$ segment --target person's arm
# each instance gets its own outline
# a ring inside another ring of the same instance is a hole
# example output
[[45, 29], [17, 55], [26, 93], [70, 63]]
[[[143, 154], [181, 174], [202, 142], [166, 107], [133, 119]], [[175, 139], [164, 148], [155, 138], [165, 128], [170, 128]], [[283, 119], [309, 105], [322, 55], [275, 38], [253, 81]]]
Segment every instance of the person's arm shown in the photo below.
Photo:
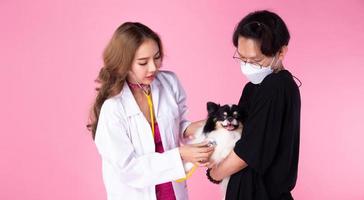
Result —
[[143, 188], [165, 182], [176, 180], [185, 177], [185, 173], [182, 160], [180, 154], [179, 148], [175, 148], [164, 152], [165, 153], [150, 153], [143, 155], [139, 155], [135, 152], [134, 145], [128, 135], [127, 121], [120, 111], [122, 107], [118, 105], [118, 102], [113, 100], [106, 100], [101, 109], [96, 133], [95, 142], [103, 162], [106, 162], [113, 166], [113, 170], [120, 180], [131, 187], [139, 188]]
[[216, 180], [220, 180], [241, 170], [248, 166], [258, 172], [263, 174], [272, 162], [276, 154], [280, 136], [281, 134], [281, 127], [283, 123], [283, 111], [285, 110], [281, 92], [279, 91], [272, 93], [268, 93], [255, 102], [254, 107], [251, 112], [249, 118], [245, 121], [244, 125], [242, 138], [236, 143], [234, 149], [224, 161], [210, 171], [210, 176]]
[[[173, 72], [169, 72], [169, 73], [171, 76], [172, 83], [177, 105], [178, 105], [178, 110], [180, 121], [179, 128], [180, 126], [180, 138], [183, 139], [185, 138], [185, 133], [188, 133], [196, 124], [191, 123], [187, 118], [188, 109], [187, 104], [187, 96], [185, 91], [177, 77]], [[186, 130], [188, 129], [189, 126], [190, 128], [190, 130]]]
[[201, 121], [196, 121], [191, 123], [185, 130], [183, 134], [183, 137], [186, 138], [193, 138], [194, 134], [196, 133], [198, 129], [203, 127], [206, 121], [207, 120], [199, 120]]
[[191, 137], [195, 134], [197, 130], [203, 126], [205, 122], [205, 120], [196, 121], [194, 122], [190, 122], [187, 118], [188, 107], [187, 106], [187, 96], [184, 89], [176, 75], [172, 72], [170, 72], [173, 78], [175, 94], [176, 101], [178, 106], [178, 109], [180, 117], [180, 127], [181, 139], [183, 139]]
[[[210, 171], [210, 176], [216, 180], [220, 180], [241, 170], [248, 166], [259, 173], [264, 173], [272, 162], [276, 154], [283, 122], [283, 113], [285, 109], [285, 104], [282, 102], [288, 102], [282, 99], [284, 96], [281, 90], [277, 90], [274, 92], [267, 92], [255, 101], [249, 117], [245, 120], [244, 125], [242, 138], [236, 143], [234, 149], [224, 161]], [[245, 105], [244, 99], [240, 99], [239, 105]]]
[[99, 118], [95, 140], [96, 145], [103, 161], [111, 164], [118, 177], [122, 182], [127, 184], [132, 187], [139, 188], [143, 188], [154, 185], [183, 178], [185, 177], [185, 172], [182, 160], [188, 162], [192, 162], [202, 166], [208, 165], [199, 161], [203, 160], [207, 160], [213, 151], [213, 147], [208, 147], [206, 142], [198, 144], [188, 145], [171, 149], [162, 153], [158, 153], [154, 152], [143, 155], [137, 155], [135, 151], [134, 145], [130, 139], [127, 132], [127, 123], [121, 113], [122, 107], [118, 106], [118, 102], [106, 100], [101, 109]]
[[248, 166], [247, 163], [238, 156], [236, 155], [234, 151], [230, 151], [232, 152], [220, 163], [211, 169], [210, 174], [211, 177], [215, 180], [221, 180], [243, 169]]

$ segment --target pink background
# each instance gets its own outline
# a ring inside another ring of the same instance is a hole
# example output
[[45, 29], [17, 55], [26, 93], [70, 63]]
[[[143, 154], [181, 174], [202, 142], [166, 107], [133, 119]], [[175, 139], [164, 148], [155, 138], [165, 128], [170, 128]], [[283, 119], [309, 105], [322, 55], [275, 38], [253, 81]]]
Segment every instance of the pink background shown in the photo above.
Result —
[[[232, 59], [234, 48], [231, 42], [231, 36], [236, 23], [249, 12], [258, 9], [269, 9], [278, 13], [286, 21], [292, 36], [284, 66], [301, 79], [302, 111], [301, 146], [298, 183], [293, 193], [296, 199], [324, 200], [347, 199], [364, 199], [364, 133], [363, 129], [364, 97], [363, 61], [364, 27], [364, 4], [363, 0], [327, 1], [308, 0], [266, 1], [261, 0], [249, 1], [206, 1], [141, 1], [38, 0], [32, 1], [0, 0], [0, 50], [1, 82], [0, 199], [5, 200], [87, 199], [92, 200], [106, 199], [102, 180], [100, 159], [92, 140], [85, 128], [88, 111], [94, 97], [94, 80], [102, 64], [101, 53], [116, 27], [126, 21], [141, 21], [160, 33], [166, 49], [165, 69], [175, 71], [179, 76], [189, 96], [190, 118], [196, 120], [205, 117], [205, 103], [209, 100], [225, 103], [236, 103], [247, 80], [241, 75], [239, 67]], [[207, 182], [201, 169], [189, 182], [190, 199], [219, 199], [218, 187]]]

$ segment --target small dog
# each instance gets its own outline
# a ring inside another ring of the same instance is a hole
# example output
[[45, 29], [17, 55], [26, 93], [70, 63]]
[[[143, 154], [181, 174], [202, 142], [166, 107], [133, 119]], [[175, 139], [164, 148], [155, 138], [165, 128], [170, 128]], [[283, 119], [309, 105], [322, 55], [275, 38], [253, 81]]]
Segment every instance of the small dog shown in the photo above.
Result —
[[[237, 105], [225, 105], [221, 106], [218, 104], [212, 102], [208, 102], [207, 105], [208, 117], [205, 125], [196, 132], [193, 139], [187, 143], [190, 144], [199, 143], [208, 140], [210, 144], [215, 146], [214, 152], [209, 159], [217, 164], [227, 157], [229, 153], [233, 150], [235, 144], [241, 137], [243, 127], [241, 114], [239, 113], [239, 109]], [[223, 179], [221, 187], [223, 195], [225, 195], [229, 177]], [[193, 163], [185, 163], [185, 168], [186, 172], [190, 171], [193, 167]]]

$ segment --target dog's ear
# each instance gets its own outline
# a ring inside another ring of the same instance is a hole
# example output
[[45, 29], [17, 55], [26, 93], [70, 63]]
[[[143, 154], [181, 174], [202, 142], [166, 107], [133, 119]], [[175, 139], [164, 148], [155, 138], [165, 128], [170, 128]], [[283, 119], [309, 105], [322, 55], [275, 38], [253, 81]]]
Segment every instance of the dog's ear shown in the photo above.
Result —
[[218, 109], [220, 106], [220, 105], [213, 102], [207, 102], [207, 106], [208, 116], [211, 116], [211, 114], [215, 113]]

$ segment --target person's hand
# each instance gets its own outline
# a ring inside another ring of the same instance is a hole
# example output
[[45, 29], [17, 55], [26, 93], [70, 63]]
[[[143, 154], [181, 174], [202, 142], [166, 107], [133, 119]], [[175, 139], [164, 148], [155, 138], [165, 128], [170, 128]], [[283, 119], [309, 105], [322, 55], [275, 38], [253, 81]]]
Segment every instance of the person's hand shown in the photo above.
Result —
[[192, 122], [186, 129], [183, 135], [185, 139], [190, 139], [188, 140], [194, 139], [194, 136], [196, 132], [198, 129], [203, 127], [206, 121], [207, 120], [199, 120], [201, 121]]
[[191, 162], [201, 167], [205, 167], [209, 165], [210, 165], [209, 159], [214, 150], [214, 148], [215, 147], [207, 145], [210, 143], [206, 141], [196, 144], [190, 144], [179, 147], [179, 150], [182, 160], [186, 162]]
[[211, 159], [207, 162], [209, 163], [206, 167], [210, 169], [215, 168], [217, 167], [217, 163], [213, 160]]

